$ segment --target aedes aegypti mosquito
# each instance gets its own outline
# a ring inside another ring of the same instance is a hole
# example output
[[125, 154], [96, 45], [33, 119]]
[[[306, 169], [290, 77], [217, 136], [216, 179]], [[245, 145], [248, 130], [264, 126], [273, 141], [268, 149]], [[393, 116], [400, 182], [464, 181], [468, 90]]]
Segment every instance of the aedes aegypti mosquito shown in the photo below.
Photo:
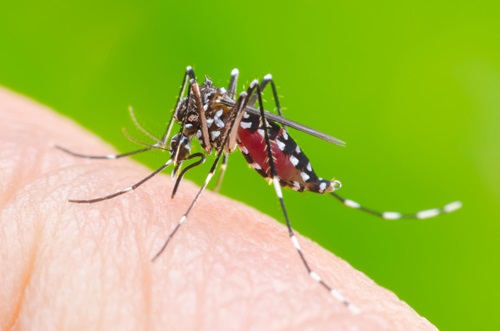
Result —
[[[214, 87], [208, 77], [201, 86], [197, 82], [193, 68], [188, 66], [186, 70], [176, 104], [167, 128], [161, 139], [156, 138], [141, 127], [136, 120], [131, 110], [131, 116], [138, 128], [157, 142], [140, 149], [122, 154], [96, 156], [79, 154], [59, 146], [58, 148], [74, 156], [95, 159], [115, 159], [141, 153], [155, 149], [168, 150], [171, 155], [169, 160], [148, 176], [131, 186], [107, 196], [86, 200], [68, 200], [75, 203], [92, 203], [113, 198], [135, 189], [172, 164], [174, 165], [172, 175], [177, 178], [172, 194], [173, 198], [183, 177], [187, 171], [205, 162], [206, 156], [203, 152], [191, 153], [191, 140], [196, 137], [205, 153], [216, 152], [216, 157], [204, 182], [188, 208], [152, 260], [158, 258], [183, 223], [214, 175], [221, 158], [223, 158], [217, 188], [220, 184], [227, 164], [228, 156], [238, 146], [248, 164], [273, 185], [282, 210], [291, 240], [302, 262], [311, 278], [323, 286], [335, 298], [356, 314], [359, 309], [351, 303], [337, 290], [328, 285], [310, 266], [295, 235], [285, 207], [281, 187], [289, 187], [299, 192], [308, 191], [324, 194], [328, 193], [347, 206], [363, 211], [387, 220], [393, 220], [405, 218], [423, 219], [454, 211], [461, 207], [461, 203], [457, 201], [448, 204], [443, 207], [421, 211], [414, 214], [404, 214], [397, 212], [378, 212], [364, 207], [354, 201], [339, 196], [335, 191], [341, 187], [340, 181], [322, 179], [316, 175], [307, 157], [288, 133], [287, 127], [293, 128], [337, 145], [344, 146], [345, 142], [283, 117], [275, 85], [271, 75], [266, 75], [261, 83], [256, 80], [252, 81], [246, 92], [241, 92], [236, 99], [236, 88], [239, 72], [236, 68], [232, 71], [228, 89]], [[263, 110], [262, 92], [270, 82], [278, 115]], [[169, 139], [174, 121], [180, 123], [180, 131]], [[196, 160], [180, 171], [183, 161]], [[258, 108], [253, 107], [258, 101]]]

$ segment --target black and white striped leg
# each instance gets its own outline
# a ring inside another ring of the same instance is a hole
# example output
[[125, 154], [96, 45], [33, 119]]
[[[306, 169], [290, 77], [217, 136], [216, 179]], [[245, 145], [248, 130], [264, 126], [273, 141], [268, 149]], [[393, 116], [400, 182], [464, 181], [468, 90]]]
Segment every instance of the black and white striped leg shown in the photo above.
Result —
[[228, 152], [224, 152], [224, 156], [223, 161], [220, 168], [220, 172], [218, 178], [217, 183], [214, 189], [215, 192], [219, 192], [220, 188], [221, 188], [223, 179], [226, 171], [227, 169], [228, 161], [229, 157], [229, 153]]
[[356, 314], [360, 312], [360, 310], [346, 299], [338, 290], [333, 288], [323, 281], [321, 277], [310, 267], [308, 262], [304, 255], [300, 245], [292, 227], [290, 220], [288, 216], [283, 197], [279, 179], [274, 162], [267, 125], [260, 87], [257, 87], [257, 94], [262, 122], [266, 128], [264, 136], [266, 144], [270, 169], [270, 173], [275, 191], [280, 203], [281, 207], [287, 226], [290, 238], [302, 262], [311, 278], [322, 286], [337, 300], [343, 304], [352, 312]]
[[234, 98], [236, 94], [236, 90], [239, 74], [239, 70], [236, 68], [232, 70], [231, 75], [230, 81], [228, 87], [228, 94], [231, 99], [235, 99]]
[[194, 153], [189, 156], [186, 160], [189, 160], [195, 158], [199, 158], [199, 160], [189, 165], [182, 170], [178, 176], [175, 183], [174, 187], [172, 191], [171, 198], [173, 199], [184, 176], [186, 172], [195, 167], [200, 165], [204, 163], [206, 159], [206, 156], [202, 153]]
[[[200, 88], [197, 81], [193, 71], [190, 72], [190, 77], [192, 77], [189, 82], [190, 88], [188, 91], [188, 101], [189, 99], [189, 92], [192, 91], [196, 105], [196, 108], [199, 110], [198, 113], [200, 123], [201, 137], [197, 139], [199, 139], [204, 147], [206, 153], [210, 153], [212, 148], [208, 130], [206, 115], [204, 109]], [[182, 131], [185, 125], [186, 116], [183, 121], [182, 125], [180, 129]]]
[[[239, 70], [236, 68], [232, 70], [231, 75], [230, 81], [228, 87], [228, 94], [231, 99], [233, 99], [236, 94], [236, 90], [239, 74]], [[223, 161], [221, 165], [219, 174], [216, 186], [215, 185], [214, 191], [217, 192], [220, 190], [225, 173], [227, 169], [228, 161], [229, 157], [229, 153], [225, 152], [224, 155]]]
[[215, 159], [205, 180], [203, 184], [198, 191], [195, 197], [186, 211], [182, 216], [179, 221], [175, 227], [171, 232], [161, 248], [154, 256], [151, 261], [154, 261], [164, 252], [169, 243], [180, 227], [188, 218], [189, 214], [199, 199], [199, 198], [207, 186], [210, 182], [216, 170], [221, 157], [224, 153], [224, 147], [228, 142], [230, 134], [232, 129], [235, 125], [236, 119], [238, 115], [246, 105], [246, 102], [248, 93], [242, 92], [235, 105], [233, 109], [232, 120], [229, 127], [219, 151], [218, 151]]
[[180, 89], [177, 99], [176, 105], [173, 111], [168, 124], [166, 130], [161, 139], [161, 141], [162, 145], [166, 146], [171, 132], [171, 131], [174, 121], [175, 114], [177, 111], [181, 101], [183, 95], [184, 95], [186, 87], [188, 82], [188, 78], [191, 79], [195, 78], [194, 71], [192, 67], [187, 65], [186, 69]]
[[112, 194], [97, 198], [85, 200], [75, 199], [70, 199], [69, 202], [76, 203], [93, 203], [106, 200], [111, 199], [134, 190], [150, 179], [170, 165], [173, 161], [174, 160], [170, 159], [168, 161], [159, 168], [146, 177], [141, 180], [133, 185], [126, 188], [118, 191]]
[[[275, 104], [275, 106], [280, 117], [283, 117], [282, 109], [280, 104], [278, 95], [276, 87], [273, 79], [271, 74], [268, 74], [264, 76], [263, 80], [260, 84], [259, 86], [261, 93], [262, 94], [264, 90], [267, 86], [270, 82], [271, 83], [271, 87]], [[254, 94], [250, 100], [249, 102], [249, 106], [253, 106], [257, 101], [258, 99], [258, 95]], [[282, 127], [286, 132], [286, 126], [283, 123]]]
[[351, 208], [357, 209], [362, 211], [387, 220], [412, 219], [425, 219], [437, 216], [444, 213], [449, 213], [457, 210], [461, 208], [462, 204], [460, 201], [455, 201], [447, 204], [441, 208], [436, 208], [425, 210], [420, 211], [416, 213], [406, 214], [398, 212], [394, 212], [390, 211], [380, 212], [367, 208], [352, 200], [343, 198], [333, 191], [329, 193], [345, 205]]
[[91, 155], [76, 153], [70, 150], [58, 145], [55, 146], [55, 148], [59, 149], [73, 156], [82, 158], [95, 159], [117, 159], [130, 156], [133, 155], [142, 153], [159, 147], [155, 144], [142, 149], [137, 150], [121, 154], [117, 154], [97, 155]]

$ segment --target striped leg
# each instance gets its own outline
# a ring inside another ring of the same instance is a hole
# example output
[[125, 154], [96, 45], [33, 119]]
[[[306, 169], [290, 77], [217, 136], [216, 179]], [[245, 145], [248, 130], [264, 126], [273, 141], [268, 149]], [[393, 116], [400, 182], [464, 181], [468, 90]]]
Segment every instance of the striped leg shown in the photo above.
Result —
[[345, 205], [352, 208], [357, 209], [362, 211], [387, 220], [410, 219], [424, 219], [434, 217], [444, 213], [449, 213], [454, 211], [460, 209], [462, 205], [460, 201], [455, 201], [447, 204], [441, 208], [436, 208], [420, 211], [416, 213], [410, 214], [405, 214], [398, 212], [390, 212], [392, 211], [381, 212], [375, 211], [362, 206], [358, 203], [352, 200], [343, 198], [333, 191], [329, 193]]
[[[194, 97], [196, 109], [198, 109], [198, 112], [200, 124], [201, 136], [199, 139], [203, 144], [205, 152], [208, 154], [210, 153], [212, 148], [210, 139], [208, 129], [207, 121], [201, 94], [199, 85], [197, 81], [193, 71], [191, 71], [191, 78], [189, 82], [190, 88], [188, 91], [188, 103], [190, 102], [189, 93], [192, 91]], [[187, 116], [186, 116], [183, 121], [182, 125], [180, 129], [181, 133], [184, 127]]]
[[167, 128], [161, 139], [161, 141], [163, 145], [167, 145], [167, 144], [174, 121], [174, 117], [180, 105], [181, 100], [183, 95], [184, 95], [188, 77], [193, 78], [194, 78], [194, 72], [191, 66], [187, 66], [186, 69], [180, 89], [177, 100], [175, 108], [172, 112]]
[[55, 146], [56, 148], [61, 150], [73, 156], [78, 157], [92, 159], [118, 159], [123, 157], [127, 157], [133, 155], [142, 153], [159, 147], [155, 144], [142, 149], [137, 150], [121, 154], [116, 154], [100, 155], [102, 156], [96, 155], [89, 155], [76, 153], [70, 150], [58, 145]]
[[217, 192], [220, 190], [225, 173], [227, 169], [228, 161], [229, 157], [229, 153], [228, 152], [224, 152], [224, 157], [220, 168], [220, 172], [218, 178], [216, 186], [214, 187], [214, 191]]
[[266, 129], [264, 132], [264, 136], [267, 148], [266, 147], [272, 180], [275, 191], [280, 203], [281, 207], [287, 226], [290, 238], [304, 266], [312, 279], [323, 286], [334, 298], [343, 304], [352, 312], [356, 314], [361, 311], [351, 303], [337, 290], [328, 285], [309, 265], [308, 261], [307, 261], [292, 227], [290, 220], [288, 216], [284, 201], [280, 184], [280, 180], [276, 170], [269, 136], [269, 132], [261, 95], [260, 87], [257, 87], [257, 94], [262, 122]]
[[168, 161], [159, 168], [149, 175], [133, 185], [126, 188], [118, 191], [112, 194], [97, 198], [85, 200], [80, 200], [70, 199], [69, 202], [78, 203], [93, 203], [105, 200], [111, 199], [118, 196], [129, 192], [134, 190], [150, 179], [170, 165], [173, 161], [174, 160], [170, 159]]
[[178, 189], [179, 185], [183, 178], [186, 172], [195, 167], [200, 165], [204, 163], [206, 159], [206, 156], [202, 153], [195, 153], [190, 155], [187, 159], [188, 160], [195, 158], [199, 158], [199, 160], [189, 165], [182, 170], [178, 176], [171, 194], [171, 198], [173, 199]]
[[[271, 74], [268, 74], [264, 76], [263, 80], [260, 84], [259, 86], [261, 93], [261, 95], [268, 84], [269, 83], [271, 83], [271, 86], [274, 100], [277, 111], [280, 117], [283, 117], [282, 109], [280, 104], [278, 95], [276, 87], [273, 79]], [[253, 106], [256, 102], [259, 94], [255, 93], [249, 102], [249, 106]], [[282, 124], [283, 129], [288, 133], [286, 129], [286, 125]]]
[[239, 70], [236, 68], [232, 70], [231, 75], [230, 81], [228, 87], [228, 94], [230, 98], [234, 100], [236, 93], [236, 88], [238, 80], [239, 74]]
[[[233, 99], [236, 94], [236, 90], [239, 74], [239, 70], [236, 68], [232, 70], [231, 74], [231, 78], [228, 87], [228, 94], [231, 99]], [[219, 191], [227, 168], [228, 160], [228, 153], [226, 152], [225, 151], [223, 161], [220, 168], [220, 172], [218, 178], [217, 183], [214, 189], [215, 193]]]

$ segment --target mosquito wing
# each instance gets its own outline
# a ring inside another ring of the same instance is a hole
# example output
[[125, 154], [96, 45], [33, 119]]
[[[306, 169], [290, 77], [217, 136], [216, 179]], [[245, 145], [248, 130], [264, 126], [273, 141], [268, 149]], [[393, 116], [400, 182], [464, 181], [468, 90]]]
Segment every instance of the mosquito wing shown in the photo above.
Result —
[[[265, 111], [265, 115], [267, 119], [281, 124], [292, 128], [305, 133], [316, 137], [331, 143], [341, 146], [345, 146], [345, 142], [341, 140], [321, 132], [317, 130], [296, 122], [267, 111]], [[246, 112], [259, 116], [260, 116], [260, 110], [253, 107], [247, 106], [245, 109]], [[220, 100], [221, 103], [229, 106], [233, 106], [234, 102], [227, 100]]]

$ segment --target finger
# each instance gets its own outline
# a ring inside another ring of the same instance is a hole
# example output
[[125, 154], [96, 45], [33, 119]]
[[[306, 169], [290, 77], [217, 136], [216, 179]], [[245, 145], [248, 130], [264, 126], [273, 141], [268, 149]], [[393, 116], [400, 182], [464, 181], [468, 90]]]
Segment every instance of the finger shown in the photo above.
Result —
[[35, 103], [4, 90], [0, 90], [0, 158], [2, 162], [0, 197], [2, 209], [0, 220], [1, 292], [0, 329], [10, 329], [15, 325], [22, 329], [104, 329], [191, 330], [200, 329], [333, 330], [353, 329], [374, 330], [431, 330], [435, 328], [389, 291], [375, 285], [370, 279], [320, 247], [299, 236], [303, 250], [320, 275], [363, 311], [360, 315], [353, 314], [310, 279], [293, 248], [283, 225], [249, 207], [211, 192], [204, 193], [187, 221], [158, 260], [152, 264], [151, 258], [161, 246], [197, 192], [197, 188], [185, 180], [173, 201], [168, 197], [174, 183], [168, 176], [159, 176], [132, 192], [116, 198], [93, 204], [70, 204], [67, 199], [92, 198], [108, 194], [129, 186], [149, 174], [149, 170], [129, 160], [98, 161], [75, 158], [53, 148], [56, 143], [83, 153], [102, 154], [113, 152], [110, 148], [68, 120]]

